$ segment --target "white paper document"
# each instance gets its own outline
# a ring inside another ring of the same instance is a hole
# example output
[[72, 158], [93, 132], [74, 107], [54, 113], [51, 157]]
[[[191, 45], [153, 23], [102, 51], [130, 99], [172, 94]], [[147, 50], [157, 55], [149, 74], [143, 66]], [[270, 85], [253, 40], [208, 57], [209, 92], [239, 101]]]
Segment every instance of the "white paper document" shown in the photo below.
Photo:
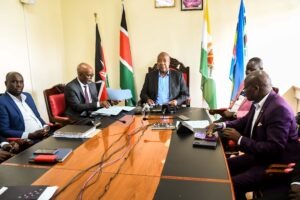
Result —
[[203, 129], [209, 125], [209, 121], [207, 120], [199, 120], [195, 121], [183, 121], [182, 124], [183, 125], [190, 129], [192, 131], [196, 131], [200, 129]]
[[136, 107], [122, 106], [111, 106], [108, 108], [101, 108], [96, 111], [92, 112], [92, 115], [104, 115], [108, 116], [113, 115], [118, 115], [122, 110], [126, 111], [130, 111], [134, 109]]
[[107, 90], [108, 96], [110, 100], [116, 100], [123, 101], [121, 100], [131, 99], [132, 97], [131, 91], [128, 89], [123, 89], [125, 90], [119, 89], [115, 89], [107, 88]]

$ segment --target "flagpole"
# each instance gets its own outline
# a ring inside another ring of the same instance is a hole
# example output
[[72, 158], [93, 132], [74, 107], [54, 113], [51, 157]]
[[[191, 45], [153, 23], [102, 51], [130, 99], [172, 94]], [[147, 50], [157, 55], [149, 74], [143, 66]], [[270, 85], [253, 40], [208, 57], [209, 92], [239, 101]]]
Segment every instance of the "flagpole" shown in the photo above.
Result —
[[97, 13], [94, 13], [95, 22], [97, 25], [98, 20], [98, 16]]

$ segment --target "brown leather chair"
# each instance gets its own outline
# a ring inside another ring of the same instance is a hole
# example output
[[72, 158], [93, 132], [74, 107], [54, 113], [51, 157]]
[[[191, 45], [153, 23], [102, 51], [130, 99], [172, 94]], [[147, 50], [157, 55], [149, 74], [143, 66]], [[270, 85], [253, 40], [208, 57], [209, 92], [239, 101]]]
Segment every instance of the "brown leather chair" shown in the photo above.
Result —
[[[170, 57], [170, 67], [169, 65], [170, 70], [175, 70], [180, 71], [183, 75], [184, 80], [185, 80], [188, 91], [191, 91], [189, 90], [190, 82], [189, 84], [190, 76], [190, 68], [177, 60], [177, 59]], [[148, 72], [150, 72], [157, 69], [157, 64], [155, 63], [153, 67], [148, 67]], [[189, 97], [184, 104], [183, 105], [187, 106], [185, 107], [190, 107], [190, 103], [191, 99]]]
[[64, 91], [65, 85], [63, 84], [57, 84], [58, 85], [54, 85], [52, 88], [46, 89], [45, 89], [43, 93], [44, 95], [45, 101], [49, 119], [50, 122], [54, 124], [66, 125], [66, 124], [70, 123], [70, 119], [64, 115], [65, 109], [65, 102]]

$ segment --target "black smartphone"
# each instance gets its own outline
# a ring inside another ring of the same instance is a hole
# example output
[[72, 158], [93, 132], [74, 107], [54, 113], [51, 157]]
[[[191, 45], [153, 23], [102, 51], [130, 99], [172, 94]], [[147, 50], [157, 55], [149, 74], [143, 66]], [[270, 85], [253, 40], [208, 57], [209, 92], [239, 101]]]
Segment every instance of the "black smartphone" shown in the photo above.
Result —
[[37, 155], [54, 155], [57, 151], [57, 149], [37, 149], [35, 152], [34, 150], [34, 154]]

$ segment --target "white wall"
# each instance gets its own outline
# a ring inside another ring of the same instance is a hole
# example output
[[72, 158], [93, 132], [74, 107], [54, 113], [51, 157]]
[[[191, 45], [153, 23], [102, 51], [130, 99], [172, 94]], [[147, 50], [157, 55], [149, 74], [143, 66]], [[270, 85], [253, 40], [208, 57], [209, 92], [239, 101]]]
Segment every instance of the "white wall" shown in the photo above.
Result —
[[25, 83], [24, 91], [31, 92], [40, 111], [44, 119], [48, 120], [43, 95], [43, 90], [63, 81], [62, 69], [64, 69], [64, 48], [62, 22], [60, 0], [37, 0], [36, 4], [32, 5], [23, 5], [17, 0], [0, 0], [0, 70], [1, 74], [0, 79], [0, 92], [5, 92], [5, 87], [4, 82], [6, 73], [10, 71], [18, 71], [23, 75]]
[[[159, 51], [167, 51], [171, 55], [191, 67], [191, 86], [192, 106], [202, 106], [201, 99], [199, 66], [203, 11], [180, 11], [179, 1], [175, 8], [154, 8], [154, 1], [146, 1], [132, 0], [125, 2], [126, 15], [133, 59], [137, 92], [139, 95], [147, 68], [153, 64]], [[280, 88], [280, 94], [284, 94], [292, 85], [300, 85], [294, 67], [297, 63], [297, 48], [300, 44], [298, 37], [300, 29], [296, 25], [300, 18], [300, 2], [296, 0], [274, 1], [245, 0], [247, 16], [248, 52], [248, 58], [259, 55], [264, 61], [266, 70], [271, 76], [274, 85]], [[121, 1], [69, 0], [63, 0], [62, 5], [64, 25], [66, 60], [68, 71], [68, 80], [75, 76], [75, 67], [79, 62], [84, 61], [94, 64], [94, 20], [93, 13], [97, 12], [100, 18], [99, 23], [108, 69], [109, 79], [112, 87], [119, 87], [119, 32], [121, 16]], [[240, 0], [223, 1], [219, 0], [210, 0], [210, 12], [215, 58], [215, 68], [214, 75], [217, 81], [218, 107], [226, 107], [229, 101], [231, 84], [228, 78], [235, 32]], [[293, 96], [290, 104], [295, 105]]]
[[[119, 89], [119, 33], [121, 17], [121, 0], [116, 1], [110, 0], [37, 0], [37, 4], [23, 7], [18, 0], [0, 0], [0, 73], [0, 92], [6, 90], [3, 83], [6, 72], [13, 70], [19, 71], [25, 76], [25, 90], [32, 92], [42, 114], [46, 118], [45, 108], [42, 90], [57, 83], [68, 82], [76, 76], [76, 68], [77, 64], [84, 61], [94, 65], [95, 27], [94, 13], [97, 12], [99, 17], [99, 25], [111, 87]], [[177, 0], [175, 8], [154, 8], [154, 0], [124, 0], [130, 40], [137, 92], [139, 95], [148, 66], [152, 66], [155, 62], [157, 54], [161, 51], [165, 51], [192, 68], [190, 80], [191, 86], [192, 106], [202, 106], [201, 98], [199, 65], [203, 15], [203, 11], [181, 11], [179, 1]], [[297, 49], [300, 45], [299, 35], [300, 31], [298, 24], [300, 20], [300, 4], [299, 0], [274, 1], [270, 0], [245, 0], [247, 16], [248, 58], [255, 56], [261, 57], [264, 61], [266, 71], [270, 74], [274, 85], [279, 87], [281, 94], [287, 96], [292, 106], [296, 109], [295, 98], [290, 93], [286, 95], [292, 85], [300, 86], [300, 80], [297, 76], [298, 54]], [[210, 16], [214, 47], [215, 61], [214, 76], [217, 82], [218, 107], [224, 107], [228, 106], [231, 85], [228, 77], [240, 0], [210, 0]]]

